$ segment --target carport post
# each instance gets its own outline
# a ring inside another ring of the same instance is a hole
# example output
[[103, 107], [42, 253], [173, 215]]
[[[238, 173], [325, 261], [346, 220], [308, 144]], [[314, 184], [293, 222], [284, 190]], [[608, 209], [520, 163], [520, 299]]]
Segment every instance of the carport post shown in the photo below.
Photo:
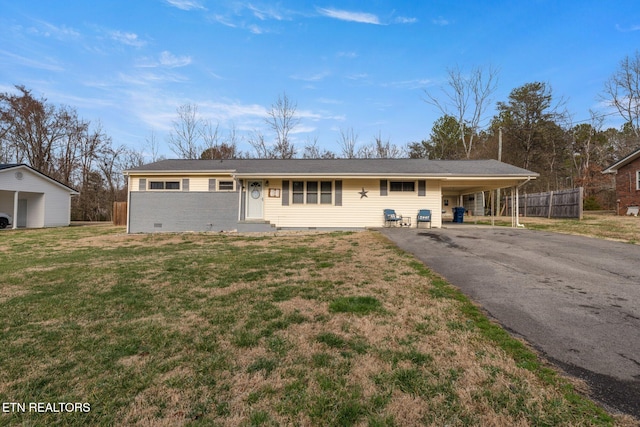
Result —
[[516, 227], [520, 227], [519, 218], [519, 188], [520, 187], [516, 186], [515, 207], [516, 205], [515, 214], [515, 221]]
[[[514, 191], [514, 187], [511, 187], [511, 214], [512, 228], [516, 228], [516, 204], [514, 198], [515, 193]], [[516, 189], [517, 191], [517, 186]]]
[[498, 191], [496, 190], [491, 190], [490, 194], [491, 198], [491, 222], [492, 226], [495, 226], [495, 193]]
[[13, 218], [12, 223], [13, 221], [12, 228], [13, 229], [17, 229], [18, 208], [19, 191], [15, 191], [14, 194]]

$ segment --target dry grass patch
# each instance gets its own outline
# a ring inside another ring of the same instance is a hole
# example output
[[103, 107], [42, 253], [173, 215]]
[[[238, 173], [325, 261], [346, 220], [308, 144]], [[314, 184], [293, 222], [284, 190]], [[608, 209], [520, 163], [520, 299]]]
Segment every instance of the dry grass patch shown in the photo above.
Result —
[[[93, 407], [89, 414], [5, 414], [3, 419], [14, 423], [82, 425], [406, 425], [613, 425], [614, 419], [591, 403], [575, 394], [572, 387], [539, 362], [535, 355], [490, 322], [460, 294], [377, 233], [300, 233], [254, 236], [206, 234], [124, 235], [119, 228], [73, 229], [71, 239], [56, 231], [41, 231], [39, 239], [17, 233], [9, 251], [12, 262], [0, 266], [2, 277], [12, 277], [11, 290], [0, 301], [3, 341], [0, 358], [8, 362], [0, 374], [0, 395], [4, 401], [89, 401]], [[50, 250], [59, 244], [63, 251]], [[91, 262], [95, 269], [82, 268]]]

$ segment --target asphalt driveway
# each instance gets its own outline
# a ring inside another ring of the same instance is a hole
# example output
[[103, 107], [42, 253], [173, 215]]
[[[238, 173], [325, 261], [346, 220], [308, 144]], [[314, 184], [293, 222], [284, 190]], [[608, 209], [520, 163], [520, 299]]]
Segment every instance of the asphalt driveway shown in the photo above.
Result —
[[523, 338], [555, 364], [570, 374], [584, 379], [592, 388], [593, 397], [611, 408], [640, 418], [640, 246], [597, 239], [546, 232], [498, 227], [463, 226], [435, 229], [411, 229], [393, 228], [380, 230], [402, 249], [412, 253], [432, 270], [438, 273], [480, 305], [495, 319], [514, 335]]

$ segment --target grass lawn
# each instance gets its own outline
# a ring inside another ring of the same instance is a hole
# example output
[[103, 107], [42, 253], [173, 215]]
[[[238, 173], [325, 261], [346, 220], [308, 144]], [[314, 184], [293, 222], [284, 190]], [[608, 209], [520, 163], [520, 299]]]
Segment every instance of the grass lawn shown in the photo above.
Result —
[[[539, 361], [526, 347], [486, 319], [475, 306], [445, 282], [375, 232], [252, 236], [209, 234], [124, 235], [124, 228], [94, 226], [0, 232], [0, 399], [3, 403], [0, 425], [218, 425], [222, 426], [329, 425], [410, 426], [414, 425], [487, 426], [623, 425], [627, 418], [614, 418], [575, 391], [575, 387]], [[88, 403], [77, 412], [30, 412], [29, 403]], [[25, 403], [26, 411], [11, 409], [6, 403]]]

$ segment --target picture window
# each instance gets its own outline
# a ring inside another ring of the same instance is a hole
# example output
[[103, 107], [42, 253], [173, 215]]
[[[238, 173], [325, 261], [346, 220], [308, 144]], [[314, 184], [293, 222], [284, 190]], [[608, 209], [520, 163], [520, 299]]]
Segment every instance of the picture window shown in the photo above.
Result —
[[331, 204], [333, 200], [333, 185], [332, 181], [292, 181], [292, 204], [299, 204], [315, 205], [319, 204]]

